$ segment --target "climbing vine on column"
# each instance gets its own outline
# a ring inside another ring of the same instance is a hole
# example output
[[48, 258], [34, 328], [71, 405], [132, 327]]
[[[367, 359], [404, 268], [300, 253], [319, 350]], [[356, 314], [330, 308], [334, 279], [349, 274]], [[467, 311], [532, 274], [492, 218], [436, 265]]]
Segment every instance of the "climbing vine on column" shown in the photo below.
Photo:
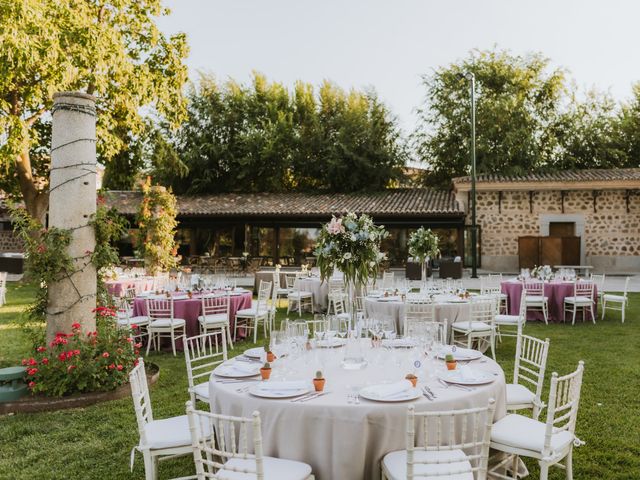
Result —
[[166, 271], [176, 266], [180, 259], [177, 255], [177, 246], [175, 240], [176, 228], [178, 223], [176, 219], [177, 211], [177, 202], [175, 196], [163, 186], [152, 186], [149, 178], [142, 186], [144, 196], [139, 209], [137, 220], [139, 229], [136, 240], [138, 255], [144, 259], [147, 272], [150, 276]]

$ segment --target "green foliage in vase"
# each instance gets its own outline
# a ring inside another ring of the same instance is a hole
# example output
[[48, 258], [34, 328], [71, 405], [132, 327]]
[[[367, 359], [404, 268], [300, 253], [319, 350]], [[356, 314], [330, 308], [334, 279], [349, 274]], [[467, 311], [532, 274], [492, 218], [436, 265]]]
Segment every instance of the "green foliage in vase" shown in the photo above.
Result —
[[376, 226], [371, 218], [364, 214], [360, 216], [353, 213], [349, 213], [339, 218], [333, 217], [331, 221], [323, 226], [319, 234], [314, 254], [317, 258], [317, 264], [323, 279], [330, 278], [336, 268], [343, 273], [346, 285], [364, 285], [370, 277], [376, 277], [381, 263], [386, 257], [380, 250], [381, 241], [389, 234], [383, 226]]
[[176, 217], [177, 213], [177, 202], [175, 196], [164, 187], [151, 185], [150, 178], [142, 186], [144, 196], [140, 206], [137, 218], [138, 230], [136, 241], [139, 254], [144, 259], [147, 272], [152, 275], [169, 270], [178, 264], [177, 249], [175, 238], [177, 223]]
[[424, 227], [421, 227], [411, 234], [407, 243], [408, 250], [409, 254], [420, 262], [424, 262], [428, 257], [432, 259], [438, 257], [440, 253], [438, 236], [429, 229], [425, 229]]

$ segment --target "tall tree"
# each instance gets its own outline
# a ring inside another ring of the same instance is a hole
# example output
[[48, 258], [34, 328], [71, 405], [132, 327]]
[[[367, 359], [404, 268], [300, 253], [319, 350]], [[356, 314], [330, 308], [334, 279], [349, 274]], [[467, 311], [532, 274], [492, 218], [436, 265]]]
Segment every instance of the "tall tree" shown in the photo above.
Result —
[[423, 79], [427, 93], [425, 106], [419, 110], [420, 122], [413, 136], [419, 157], [431, 166], [426, 179], [428, 183], [447, 187], [452, 177], [466, 175], [469, 167], [470, 110], [469, 83], [463, 76], [468, 72], [474, 73], [476, 79], [477, 119], [476, 134], [477, 167], [479, 172], [521, 173], [544, 167], [554, 155], [558, 148], [555, 132], [560, 100], [565, 91], [565, 74], [561, 69], [550, 69], [549, 60], [538, 54], [517, 56], [505, 51], [473, 51], [468, 58], [437, 70]]
[[[406, 157], [396, 120], [372, 92], [347, 92], [326, 81], [316, 95], [312, 86], [298, 81], [292, 93], [279, 83], [269, 82], [260, 74], [255, 74], [251, 85], [243, 85], [233, 81], [220, 85], [211, 77], [203, 77], [189, 95], [189, 117], [173, 142], [180, 161], [189, 171], [180, 178], [175, 178], [170, 182], [175, 192], [201, 193], [225, 191], [289, 191], [313, 189], [343, 191], [384, 188], [400, 176]], [[164, 168], [155, 166], [161, 177]]]
[[640, 167], [640, 82], [633, 84], [633, 98], [627, 103], [622, 105], [620, 116], [619, 137], [620, 144], [625, 153], [625, 162], [623, 166], [628, 167]]
[[169, 12], [161, 6], [161, 0], [23, 0], [0, 3], [0, 130], [5, 138], [0, 147], [0, 163], [9, 175], [16, 179], [27, 209], [32, 216], [43, 219], [48, 206], [47, 180], [32, 162], [32, 148], [40, 141], [34, 127], [46, 118], [52, 104], [52, 95], [57, 91], [78, 90], [98, 96], [97, 148], [102, 160], [107, 162], [124, 148], [127, 137], [120, 132], [138, 133], [143, 123], [139, 107], [152, 107], [169, 122], [176, 125], [184, 116], [185, 106], [181, 90], [188, 75], [183, 61], [188, 53], [184, 34], [167, 37], [158, 30], [154, 19]]

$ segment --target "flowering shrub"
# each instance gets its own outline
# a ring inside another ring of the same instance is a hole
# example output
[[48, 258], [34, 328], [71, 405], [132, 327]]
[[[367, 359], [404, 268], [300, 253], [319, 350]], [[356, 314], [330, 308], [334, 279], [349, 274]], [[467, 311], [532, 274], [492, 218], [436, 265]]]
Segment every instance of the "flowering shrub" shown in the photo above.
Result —
[[438, 246], [439, 241], [438, 236], [429, 229], [425, 229], [424, 227], [421, 227], [410, 235], [407, 245], [409, 254], [420, 262], [426, 261], [427, 257], [434, 258], [441, 254]]
[[364, 214], [359, 217], [355, 214], [349, 213], [341, 218], [332, 217], [332, 220], [321, 229], [316, 246], [315, 253], [322, 278], [327, 278], [331, 276], [335, 268], [343, 272], [346, 283], [364, 284], [370, 276], [377, 275], [380, 262], [385, 259], [385, 255], [380, 252], [380, 243], [388, 234], [383, 226], [376, 226], [371, 218]]
[[127, 329], [119, 329], [114, 321], [115, 311], [107, 307], [98, 307], [96, 311], [97, 321], [97, 331], [82, 334], [80, 323], [73, 323], [71, 333], [57, 333], [54, 340], [47, 346], [37, 346], [32, 357], [23, 360], [22, 364], [27, 367], [27, 382], [32, 393], [39, 393], [49, 396], [61, 396], [77, 393], [103, 391], [108, 391], [128, 382], [129, 371], [137, 364], [138, 349], [142, 346], [133, 339], [134, 331]]

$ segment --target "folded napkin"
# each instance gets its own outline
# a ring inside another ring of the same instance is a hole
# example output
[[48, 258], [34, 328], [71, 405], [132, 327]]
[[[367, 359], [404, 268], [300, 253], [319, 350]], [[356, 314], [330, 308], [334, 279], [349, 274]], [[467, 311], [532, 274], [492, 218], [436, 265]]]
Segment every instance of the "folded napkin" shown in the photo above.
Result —
[[456, 347], [455, 353], [452, 346], [444, 346], [438, 355], [443, 358], [450, 354], [454, 355], [454, 358], [459, 360], [472, 359], [476, 357], [475, 351], [471, 349], [468, 349], [460, 347]]
[[261, 391], [268, 392], [279, 392], [296, 391], [304, 389], [308, 387], [308, 382], [302, 380], [297, 381], [266, 381], [258, 383], [258, 387]]
[[468, 381], [472, 382], [476, 380], [478, 376], [472, 368], [468, 366], [461, 366], [456, 369], [457, 374], [459, 381]]
[[370, 388], [370, 392], [371, 391], [381, 398], [387, 398], [397, 396], [413, 388], [412, 383], [406, 379], [401, 381], [390, 384], [377, 385]]
[[395, 347], [410, 347], [418, 345], [415, 340], [404, 338], [396, 338], [394, 339], [386, 339], [382, 341], [382, 345], [385, 346], [389, 345]]
[[219, 367], [218, 368], [218, 372], [227, 375], [238, 374], [236, 373], [245, 374], [255, 374], [259, 373], [259, 364], [252, 364], [245, 362], [237, 362], [225, 364]]

